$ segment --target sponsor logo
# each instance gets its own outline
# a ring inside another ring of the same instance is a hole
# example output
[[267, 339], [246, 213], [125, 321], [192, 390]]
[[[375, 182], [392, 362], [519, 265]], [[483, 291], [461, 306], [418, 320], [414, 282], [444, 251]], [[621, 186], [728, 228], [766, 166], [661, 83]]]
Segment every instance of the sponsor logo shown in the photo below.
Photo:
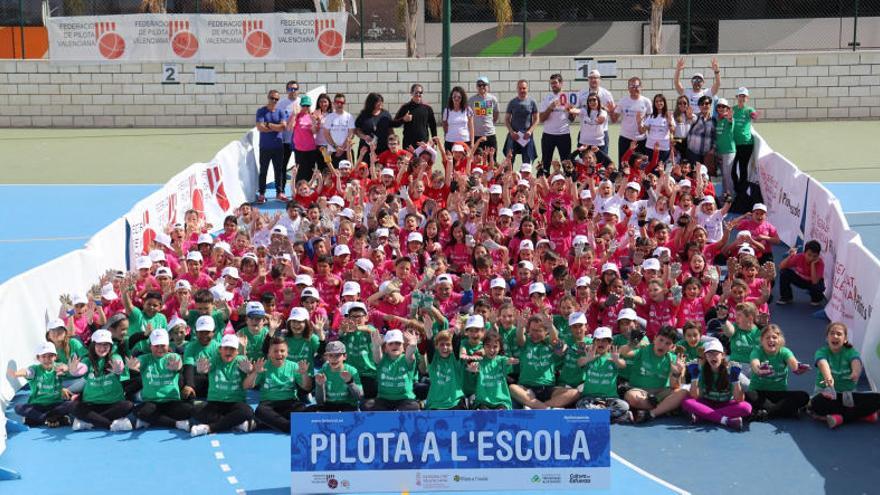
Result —
[[591, 483], [590, 475], [584, 474], [571, 473], [569, 476], [569, 484], [587, 484]]

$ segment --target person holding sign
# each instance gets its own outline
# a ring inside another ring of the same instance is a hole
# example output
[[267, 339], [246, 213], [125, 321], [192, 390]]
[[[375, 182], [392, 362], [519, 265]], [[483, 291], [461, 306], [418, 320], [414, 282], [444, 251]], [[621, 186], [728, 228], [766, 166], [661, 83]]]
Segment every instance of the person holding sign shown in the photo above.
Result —
[[701, 367], [699, 360], [688, 364], [687, 369], [691, 379], [689, 395], [682, 403], [682, 409], [690, 414], [692, 423], [703, 420], [723, 425], [740, 432], [743, 427], [743, 418], [749, 416], [752, 410], [751, 405], [745, 401], [745, 395], [739, 380], [742, 369], [737, 363], [729, 363], [724, 354], [722, 343], [717, 339], [709, 339], [703, 346], [704, 361]]
[[624, 398], [635, 411], [634, 421], [638, 423], [645, 422], [678, 409], [688, 392], [680, 387], [681, 379], [685, 364], [683, 358], [677, 359], [673, 351], [677, 337], [677, 331], [671, 326], [663, 326], [650, 345], [633, 350], [630, 343], [620, 348], [620, 356], [630, 360], [628, 367], [632, 368], [629, 373], [629, 378], [632, 388], [626, 392]]
[[233, 429], [244, 432], [252, 431], [254, 424], [254, 413], [245, 401], [246, 396], [243, 384], [245, 378], [253, 369], [253, 365], [245, 356], [239, 355], [240, 340], [232, 333], [223, 336], [219, 346], [219, 350], [208, 357], [200, 357], [197, 363], [197, 372], [208, 375], [208, 386], [207, 403], [195, 412], [194, 417], [202, 423], [191, 427], [190, 432], [192, 437]]
[[327, 344], [324, 356], [325, 361], [320, 371], [314, 375], [316, 405], [315, 410], [323, 412], [357, 411], [359, 402], [363, 397], [363, 388], [358, 370], [345, 362], [347, 357], [345, 344], [340, 341], [334, 341]]
[[846, 422], [863, 421], [874, 423], [878, 422], [878, 410], [880, 410], [880, 394], [867, 392], [855, 392], [856, 386], [861, 375], [863, 367], [859, 353], [848, 340], [848, 330], [845, 324], [840, 322], [833, 322], [826, 328], [826, 344], [815, 353], [816, 365], [819, 371], [816, 378], [816, 392], [810, 403], [810, 410], [820, 419], [825, 419], [829, 428], [834, 428]]
[[180, 371], [183, 365], [182, 356], [169, 351], [169, 335], [166, 329], [155, 329], [149, 334], [150, 354], [126, 358], [126, 365], [132, 371], [140, 373], [143, 385], [141, 396], [144, 402], [135, 409], [136, 420], [136, 428], [147, 428], [153, 425], [190, 431], [189, 419], [192, 412], [192, 402], [181, 400], [180, 389]]
[[258, 423], [285, 434], [290, 432], [290, 413], [305, 411], [307, 405], [297, 400], [297, 389], [311, 390], [312, 384], [310, 362], [305, 360], [294, 362], [287, 359], [288, 349], [287, 339], [280, 335], [269, 338], [267, 358], [261, 357], [255, 360], [242, 384], [243, 388], [260, 387], [260, 402], [255, 412], [255, 416]]
[[368, 399], [363, 405], [363, 410], [372, 411], [396, 411], [419, 410], [420, 406], [413, 391], [413, 365], [415, 361], [418, 342], [418, 335], [412, 332], [405, 334], [397, 329], [391, 329], [383, 336], [378, 332], [371, 332], [372, 340], [373, 357], [378, 369], [378, 393], [376, 399]]
[[569, 100], [569, 94], [562, 92], [563, 78], [560, 73], [552, 74], [549, 82], [551, 93], [545, 95], [539, 107], [539, 114], [540, 120], [544, 125], [544, 130], [541, 142], [542, 156], [541, 154], [542, 165], [538, 175], [549, 175], [550, 166], [553, 158], [554, 152], [558, 150], [560, 160], [567, 159], [572, 151], [570, 131], [570, 123], [574, 117], [574, 107]]

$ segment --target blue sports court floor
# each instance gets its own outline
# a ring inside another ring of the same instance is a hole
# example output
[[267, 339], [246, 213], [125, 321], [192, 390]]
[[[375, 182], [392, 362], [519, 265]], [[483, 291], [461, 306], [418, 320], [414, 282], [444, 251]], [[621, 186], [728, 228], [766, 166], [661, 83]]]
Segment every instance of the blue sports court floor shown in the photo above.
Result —
[[[660, 420], [647, 426], [612, 426], [612, 446], [617, 455], [612, 464], [613, 493], [760, 493], [773, 485], [779, 493], [818, 494], [879, 493], [874, 477], [880, 447], [880, 426], [856, 423], [831, 432], [823, 425], [806, 419], [753, 424], [748, 432], [734, 433], [709, 425], [693, 427], [677, 417]], [[0, 465], [20, 472], [21, 480], [0, 482], [0, 494], [44, 494], [66, 492], [69, 481], [89, 482], [89, 493], [155, 494], [157, 489], [172, 487], [192, 495], [231, 493], [266, 494], [289, 494], [289, 444], [286, 436], [263, 432], [244, 434], [221, 434], [191, 439], [186, 433], [155, 430], [126, 433], [74, 432], [67, 428], [55, 430], [35, 429], [12, 435]], [[15, 186], [0, 186], [0, 259], [17, 261], [0, 263], [0, 282], [84, 244], [88, 237], [129, 209], [137, 201], [159, 186]], [[852, 226], [862, 234], [865, 243], [874, 254], [880, 252], [880, 183], [826, 183], [842, 203]], [[807, 362], [823, 341], [824, 320], [813, 318], [802, 293], [798, 304], [774, 308], [774, 318], [783, 326], [794, 353]], [[813, 373], [791, 379], [792, 387], [812, 391]], [[92, 481], [81, 478], [83, 466], [100, 477]], [[282, 204], [270, 201], [268, 208], [279, 208]]]

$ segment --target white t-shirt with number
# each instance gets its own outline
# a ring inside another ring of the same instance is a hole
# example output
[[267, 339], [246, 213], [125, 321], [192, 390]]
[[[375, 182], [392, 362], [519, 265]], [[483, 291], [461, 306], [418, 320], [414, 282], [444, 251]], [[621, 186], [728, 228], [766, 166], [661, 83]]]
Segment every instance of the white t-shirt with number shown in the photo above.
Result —
[[620, 135], [625, 138], [632, 140], [642, 140], [646, 138], [646, 135], [639, 132], [638, 125], [636, 121], [636, 116], [640, 112], [643, 119], [652, 112], [652, 102], [646, 97], [640, 95], [637, 99], [633, 99], [628, 95], [620, 101], [615, 108], [615, 114], [622, 117], [621, 124]]
[[566, 104], [569, 102], [571, 93], [561, 91], [559, 94], [553, 93], [546, 94], [539, 105], [539, 113], [546, 111], [554, 100], [558, 100], [558, 104], [547, 119], [543, 122], [544, 128], [544, 134], [563, 135], [570, 133], [570, 125], [568, 117], [569, 113], [566, 109]]

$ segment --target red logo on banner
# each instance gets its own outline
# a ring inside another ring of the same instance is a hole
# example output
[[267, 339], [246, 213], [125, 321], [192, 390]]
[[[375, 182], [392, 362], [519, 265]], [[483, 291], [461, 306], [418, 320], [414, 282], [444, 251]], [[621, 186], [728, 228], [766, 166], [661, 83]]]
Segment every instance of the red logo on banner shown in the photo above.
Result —
[[315, 20], [315, 35], [317, 40], [319, 51], [328, 57], [335, 57], [342, 51], [344, 43], [344, 39], [341, 33], [335, 29], [335, 20]]
[[179, 21], [169, 21], [168, 25], [169, 37], [172, 49], [176, 55], [182, 58], [190, 58], [198, 52], [199, 42], [195, 35], [189, 31], [190, 27], [190, 22], [181, 20]]
[[142, 235], [142, 254], [147, 255], [149, 252], [151, 243], [155, 240], [156, 236], [156, 232], [149, 226], [149, 211], [145, 209], [143, 216], [143, 221], [145, 228]]
[[120, 35], [115, 32], [116, 26], [116, 22], [99, 22], [95, 24], [95, 35], [97, 42], [99, 51], [104, 58], [109, 59], [116, 59], [122, 56], [125, 50], [125, 41]]
[[207, 175], [210, 189], [220, 207], [222, 208], [224, 212], [228, 211], [230, 207], [229, 201], [226, 195], [224, 186], [222, 180], [222, 172], [220, 166], [215, 166], [208, 170]]
[[243, 23], [243, 35], [245, 42], [246, 48], [249, 54], [254, 57], [259, 58], [266, 56], [270, 51], [272, 47], [272, 41], [270, 35], [263, 30], [263, 20], [256, 20], [250, 21], [246, 20], [241, 23]]

